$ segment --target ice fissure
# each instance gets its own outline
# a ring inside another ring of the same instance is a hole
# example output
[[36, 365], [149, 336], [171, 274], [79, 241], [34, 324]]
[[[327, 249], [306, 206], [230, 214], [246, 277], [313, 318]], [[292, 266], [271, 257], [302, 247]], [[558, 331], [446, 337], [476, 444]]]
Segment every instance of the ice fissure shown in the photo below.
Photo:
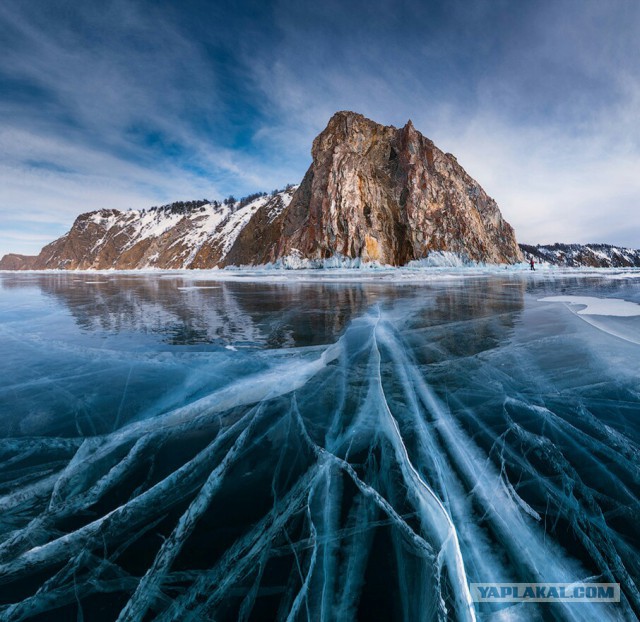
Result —
[[[470, 581], [564, 581], [592, 578], [584, 563], [588, 558], [602, 580], [619, 581], [631, 606], [640, 608], [633, 550], [612, 526], [620, 514], [637, 512], [638, 447], [579, 407], [580, 423], [526, 399], [522, 392], [505, 390], [492, 412], [500, 423], [490, 424], [453, 394], [444, 399], [431, 385], [426, 367], [412, 351], [410, 332], [397, 329], [403, 310], [375, 306], [351, 322], [338, 340], [327, 346], [262, 352], [260, 368], [204, 394], [196, 393], [189, 403], [80, 441], [58, 438], [3, 445], [0, 471], [5, 482], [15, 478], [15, 490], [0, 497], [2, 540], [0, 547], [0, 586], [16, 586], [16, 601], [0, 608], [0, 620], [25, 620], [57, 610], [92, 595], [111, 595], [117, 602], [120, 622], [151, 618], [161, 620], [249, 619], [268, 602], [276, 620], [348, 620], [372, 614], [364, 602], [405, 622], [483, 619], [471, 600]], [[616, 511], [605, 491], [590, 488], [559, 447], [607, 458], [594, 468], [624, 502]], [[558, 604], [553, 614], [564, 621], [617, 619], [607, 610]], [[560, 523], [572, 531], [585, 552], [580, 560], [555, 541], [553, 533]], [[24, 472], [23, 458], [41, 457], [40, 471]], [[385, 566], [383, 584], [375, 582], [370, 568]], [[202, 537], [208, 532], [224, 535], [224, 542]], [[48, 572], [35, 590], [24, 587]], [[231, 498], [243, 511], [229, 510]], [[476, 366], [492, 365], [489, 355]]]

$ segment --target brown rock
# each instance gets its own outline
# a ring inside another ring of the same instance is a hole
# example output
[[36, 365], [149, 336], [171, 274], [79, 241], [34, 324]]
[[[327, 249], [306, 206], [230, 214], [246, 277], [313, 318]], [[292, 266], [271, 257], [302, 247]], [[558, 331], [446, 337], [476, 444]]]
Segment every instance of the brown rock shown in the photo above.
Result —
[[0, 270], [28, 270], [33, 268], [37, 256], [30, 256], [10, 253], [3, 256], [0, 260]]
[[427, 257], [430, 251], [449, 251], [464, 255], [473, 260], [494, 263], [511, 263], [523, 260], [512, 229], [503, 219], [497, 205], [463, 169], [452, 155], [444, 153], [415, 129], [410, 121], [401, 129], [380, 125], [356, 113], [340, 112], [334, 115], [326, 128], [314, 141], [312, 151], [313, 162], [287, 209], [270, 224], [258, 211], [247, 226], [223, 263], [261, 264], [294, 254], [310, 259], [324, 259], [336, 255], [401, 266], [411, 260]]

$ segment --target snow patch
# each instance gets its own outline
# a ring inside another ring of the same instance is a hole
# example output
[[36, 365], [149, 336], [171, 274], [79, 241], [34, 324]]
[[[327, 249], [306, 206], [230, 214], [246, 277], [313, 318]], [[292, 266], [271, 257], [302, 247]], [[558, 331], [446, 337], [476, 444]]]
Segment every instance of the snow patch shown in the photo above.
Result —
[[552, 296], [539, 299], [542, 302], [559, 302], [571, 305], [583, 305], [586, 307], [576, 312], [579, 315], [599, 315], [606, 316], [627, 317], [640, 316], [640, 304], [621, 299], [572, 296]]

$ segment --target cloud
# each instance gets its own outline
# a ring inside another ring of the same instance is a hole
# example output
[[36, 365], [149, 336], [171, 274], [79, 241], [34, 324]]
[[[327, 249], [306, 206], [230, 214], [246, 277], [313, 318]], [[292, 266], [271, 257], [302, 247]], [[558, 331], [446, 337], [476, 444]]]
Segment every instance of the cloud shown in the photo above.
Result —
[[610, 242], [637, 247], [640, 240], [640, 215], [637, 211], [640, 182], [637, 173], [640, 168], [640, 153], [631, 153], [625, 148], [612, 148], [609, 134], [605, 131], [594, 132], [587, 138], [563, 133], [556, 128], [521, 128], [519, 133], [492, 115], [481, 115], [462, 126], [457, 134], [448, 136], [448, 149], [465, 155], [458, 160], [476, 178], [481, 180], [486, 190], [496, 198], [504, 214], [514, 227], [520, 241], [533, 243], [566, 242]]
[[[5, 86], [0, 102], [3, 123], [0, 132], [0, 187], [0, 214], [3, 230], [19, 220], [26, 231], [21, 243], [5, 246], [0, 239], [0, 252], [37, 252], [36, 238], [43, 230], [55, 237], [66, 231], [78, 212], [104, 207], [138, 207], [172, 200], [205, 196], [213, 198], [232, 193], [239, 194], [280, 186], [289, 179], [287, 171], [234, 147], [235, 135], [229, 129], [229, 102], [235, 94], [222, 83], [217, 58], [210, 56], [202, 43], [178, 26], [172, 16], [151, 5], [118, 1], [105, 4], [102, 12], [94, 5], [56, 4], [56, 9], [30, 1], [14, 7], [0, 6], [0, 33], [8, 44], [0, 60], [0, 84]], [[31, 226], [25, 226], [23, 214], [30, 214]]]
[[336, 110], [354, 109], [379, 122], [401, 126], [409, 119], [445, 151], [451, 151], [497, 201], [522, 241], [603, 241], [640, 246], [640, 212], [637, 208], [640, 135], [636, 112], [640, 103], [640, 38], [640, 4], [631, 0], [621, 0], [613, 7], [594, 0], [537, 3], [386, 0], [310, 3], [281, 0], [272, 3], [238, 2], [232, 5], [186, 0], [179, 7], [164, 3], [116, 0], [99, 5], [28, 0], [10, 8], [0, 4], [0, 35], [6, 43], [0, 61], [0, 150], [0, 218], [12, 241], [0, 241], [0, 251], [36, 252], [37, 236], [62, 234], [79, 212], [102, 207], [140, 207], [185, 198], [239, 195], [299, 181], [309, 164], [311, 142]]

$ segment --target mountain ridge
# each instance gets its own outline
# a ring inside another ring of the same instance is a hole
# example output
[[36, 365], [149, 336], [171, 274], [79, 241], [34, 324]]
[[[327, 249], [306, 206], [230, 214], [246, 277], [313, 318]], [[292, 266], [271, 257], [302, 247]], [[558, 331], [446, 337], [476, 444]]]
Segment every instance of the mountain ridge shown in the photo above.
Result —
[[104, 209], [80, 214], [75, 220], [69, 232], [44, 247], [38, 256], [10, 254], [0, 259], [0, 269], [16, 270], [67, 269], [125, 269], [158, 268], [168, 269], [212, 267], [222, 261], [241, 230], [256, 210], [261, 209], [273, 216], [286, 207], [296, 187], [290, 187], [271, 195], [262, 195], [246, 204], [241, 201], [226, 204], [217, 202], [209, 203], [184, 211], [170, 209], [174, 204], [148, 209], [123, 211], [112, 209]]
[[545, 245], [537, 245], [519, 244], [521, 249], [527, 259], [533, 258], [535, 262], [565, 267], [627, 268], [632, 267], [640, 267], [640, 250], [602, 243], [575, 244], [556, 243]]

